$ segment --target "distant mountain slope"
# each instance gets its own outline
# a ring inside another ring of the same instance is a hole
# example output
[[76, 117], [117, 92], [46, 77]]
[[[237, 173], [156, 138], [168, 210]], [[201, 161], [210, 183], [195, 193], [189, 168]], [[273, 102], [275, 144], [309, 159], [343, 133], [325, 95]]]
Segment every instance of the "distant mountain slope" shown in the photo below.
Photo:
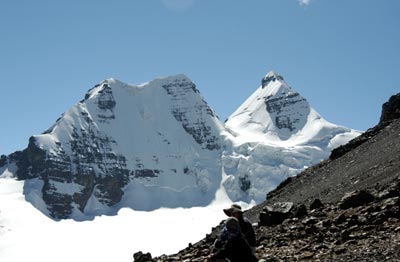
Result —
[[202, 97], [193, 82], [184, 75], [179, 75], [157, 79], [141, 85], [130, 85], [114, 79], [105, 80], [88, 91], [83, 100], [63, 114], [56, 123], [42, 134], [30, 137], [27, 149], [0, 158], [0, 177], [11, 174], [17, 178], [25, 181], [24, 192], [26, 199], [46, 215], [56, 219], [72, 218], [78, 220], [91, 219], [95, 216], [104, 214], [113, 215], [122, 207], [129, 207], [138, 210], [153, 210], [162, 207], [181, 207], [206, 206], [214, 200], [219, 189], [226, 193], [231, 201], [262, 202], [265, 198], [265, 193], [273, 189], [283, 180], [328, 157], [332, 149], [359, 135], [360, 132], [332, 124], [323, 119], [314, 109], [275, 72], [270, 72], [262, 79], [262, 84], [246, 102], [236, 110], [224, 125]]

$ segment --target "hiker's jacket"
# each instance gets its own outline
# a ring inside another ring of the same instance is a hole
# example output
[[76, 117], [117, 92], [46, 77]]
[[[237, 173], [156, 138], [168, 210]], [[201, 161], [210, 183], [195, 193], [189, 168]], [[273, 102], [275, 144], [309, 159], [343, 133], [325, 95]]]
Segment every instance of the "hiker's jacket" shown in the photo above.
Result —
[[211, 256], [211, 261], [215, 261], [218, 259], [228, 259], [232, 262], [257, 262], [257, 260], [252, 253], [251, 249], [247, 242], [239, 232], [235, 237], [229, 239], [225, 242], [222, 248], [218, 249], [218, 251]]
[[240, 219], [239, 217], [239, 222], [241, 230], [241, 232], [245, 237], [248, 243], [251, 247], [255, 247], [256, 245], [256, 238], [254, 230], [251, 223], [247, 218], [241, 217]]

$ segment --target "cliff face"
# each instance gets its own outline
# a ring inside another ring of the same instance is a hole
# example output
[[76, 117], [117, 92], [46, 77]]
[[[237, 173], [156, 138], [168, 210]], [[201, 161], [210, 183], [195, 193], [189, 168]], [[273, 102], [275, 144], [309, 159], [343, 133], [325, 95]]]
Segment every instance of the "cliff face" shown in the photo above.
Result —
[[395, 95], [390, 98], [388, 102], [384, 103], [382, 107], [382, 114], [380, 120], [380, 124], [384, 124], [385, 123], [393, 121], [391, 120], [399, 119], [400, 117], [400, 93], [396, 95]]

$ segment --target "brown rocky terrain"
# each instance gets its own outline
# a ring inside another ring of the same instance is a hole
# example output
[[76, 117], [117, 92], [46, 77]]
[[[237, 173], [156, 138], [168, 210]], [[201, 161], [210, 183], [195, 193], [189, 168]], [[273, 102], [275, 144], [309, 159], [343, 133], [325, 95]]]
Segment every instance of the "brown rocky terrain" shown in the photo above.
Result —
[[[292, 178], [288, 179], [267, 195], [267, 201], [246, 212], [246, 216], [255, 223], [255, 229], [257, 237], [257, 256], [260, 262], [271, 261], [400, 261], [400, 93], [383, 105], [382, 115], [379, 124], [345, 145], [334, 150], [330, 158]], [[133, 261], [206, 261], [206, 257], [211, 251], [212, 244], [218, 234], [218, 226], [202, 240], [173, 255], [154, 258], [149, 254], [136, 253]]]

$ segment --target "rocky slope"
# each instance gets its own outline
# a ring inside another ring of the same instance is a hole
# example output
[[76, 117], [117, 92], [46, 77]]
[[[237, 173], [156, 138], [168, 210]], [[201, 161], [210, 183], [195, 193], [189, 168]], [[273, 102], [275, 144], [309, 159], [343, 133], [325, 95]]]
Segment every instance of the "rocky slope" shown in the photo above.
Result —
[[[257, 254], [259, 261], [399, 261], [400, 253], [400, 93], [384, 104], [380, 123], [357, 138], [332, 153], [331, 158], [306, 170], [294, 178], [286, 180], [273, 191], [268, 194], [267, 201], [246, 212], [246, 216], [256, 222]], [[218, 226], [202, 240], [171, 256], [163, 256], [152, 259], [150, 254], [137, 253], [134, 261], [206, 261], [206, 257], [210, 252], [212, 244], [218, 233]]]
[[[314, 201], [311, 206], [299, 205], [295, 206], [291, 203], [285, 202], [290, 208], [285, 210], [272, 206], [264, 210], [260, 217], [260, 221], [255, 228], [257, 239], [257, 245], [256, 255], [260, 262], [271, 261], [398, 261], [400, 254], [400, 176], [396, 181], [376, 189], [370, 193], [363, 191], [358, 191], [344, 196], [342, 200], [335, 204], [322, 203], [318, 200]], [[135, 253], [134, 262], [167, 261], [207, 261], [207, 256], [211, 253], [212, 245], [218, 234], [219, 227], [216, 228], [203, 240], [195, 244], [191, 244], [185, 249], [174, 255], [152, 258], [151, 254]]]

